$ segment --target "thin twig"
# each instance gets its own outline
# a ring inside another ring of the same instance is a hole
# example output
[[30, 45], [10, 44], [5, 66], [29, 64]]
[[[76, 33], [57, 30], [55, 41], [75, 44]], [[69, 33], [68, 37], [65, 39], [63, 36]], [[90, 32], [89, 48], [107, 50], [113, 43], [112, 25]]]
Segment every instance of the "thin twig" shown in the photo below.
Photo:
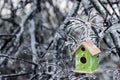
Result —
[[120, 22], [120, 15], [119, 17], [112, 5], [110, 1], [108, 0], [107, 1], [108, 3], [114, 12], [116, 16], [119, 20]]
[[20, 73], [12, 74], [0, 75], [0, 78], [3, 78], [1, 79], [6, 78], [15, 77], [28, 75], [33, 73], [33, 71], [28, 72]]
[[99, 2], [108, 14], [111, 16], [111, 14], [104, 5], [101, 1], [102, 0], [98, 0]]
[[61, 27], [59, 28], [64, 29], [66, 24], [68, 21], [69, 17], [77, 16], [76, 15], [79, 8], [80, 2], [81, 1], [75, 0], [74, 4], [73, 4], [72, 8], [68, 14], [65, 20], [64, 20], [62, 25], [59, 26]]
[[12, 57], [4, 54], [0, 54], [0, 57], [5, 57], [11, 59], [20, 61], [25, 62], [26, 62], [33, 65], [37, 66], [39, 65], [33, 62], [29, 61], [19, 58]]

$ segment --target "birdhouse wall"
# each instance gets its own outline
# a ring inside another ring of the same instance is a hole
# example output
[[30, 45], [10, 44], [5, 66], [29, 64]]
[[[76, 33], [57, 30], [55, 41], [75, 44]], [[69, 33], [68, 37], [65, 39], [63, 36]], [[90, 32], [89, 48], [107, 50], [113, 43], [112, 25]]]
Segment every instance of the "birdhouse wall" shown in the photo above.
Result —
[[83, 49], [84, 46], [82, 46], [76, 51], [75, 56], [75, 70], [80, 71], [90, 72], [96, 70], [97, 68], [97, 62], [98, 62], [96, 54], [95, 56], [92, 56], [89, 51], [85, 48]]

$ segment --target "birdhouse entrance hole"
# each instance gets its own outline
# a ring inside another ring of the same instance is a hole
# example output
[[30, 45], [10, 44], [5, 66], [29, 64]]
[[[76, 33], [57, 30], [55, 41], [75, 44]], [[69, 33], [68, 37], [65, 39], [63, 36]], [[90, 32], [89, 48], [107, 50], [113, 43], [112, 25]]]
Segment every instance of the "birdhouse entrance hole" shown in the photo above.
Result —
[[83, 47], [80, 49], [83, 51], [85, 51], [85, 48]]
[[87, 61], [85, 57], [81, 57], [80, 60], [81, 63], [85, 64]]

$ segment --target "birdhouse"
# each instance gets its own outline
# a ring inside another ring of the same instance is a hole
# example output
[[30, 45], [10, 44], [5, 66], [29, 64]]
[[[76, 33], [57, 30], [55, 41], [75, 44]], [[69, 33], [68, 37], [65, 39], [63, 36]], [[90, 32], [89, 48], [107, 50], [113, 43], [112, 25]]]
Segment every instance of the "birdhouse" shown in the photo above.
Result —
[[97, 54], [101, 52], [99, 48], [97, 48], [95, 44], [90, 40], [89, 40], [85, 42], [83, 42], [74, 50], [72, 54], [75, 56], [75, 68], [74, 72], [83, 73], [92, 73], [96, 71], [98, 66], [98, 61]]

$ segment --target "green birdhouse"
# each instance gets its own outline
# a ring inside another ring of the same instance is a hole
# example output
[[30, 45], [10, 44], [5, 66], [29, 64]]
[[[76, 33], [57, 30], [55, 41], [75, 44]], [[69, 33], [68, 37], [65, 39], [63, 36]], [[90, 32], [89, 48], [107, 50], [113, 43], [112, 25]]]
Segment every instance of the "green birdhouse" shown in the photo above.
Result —
[[101, 52], [99, 48], [97, 48], [95, 44], [90, 40], [89, 40], [85, 42], [83, 42], [74, 50], [72, 54], [75, 56], [75, 68], [74, 72], [83, 73], [92, 73], [96, 71], [98, 66], [98, 61], [97, 54]]

